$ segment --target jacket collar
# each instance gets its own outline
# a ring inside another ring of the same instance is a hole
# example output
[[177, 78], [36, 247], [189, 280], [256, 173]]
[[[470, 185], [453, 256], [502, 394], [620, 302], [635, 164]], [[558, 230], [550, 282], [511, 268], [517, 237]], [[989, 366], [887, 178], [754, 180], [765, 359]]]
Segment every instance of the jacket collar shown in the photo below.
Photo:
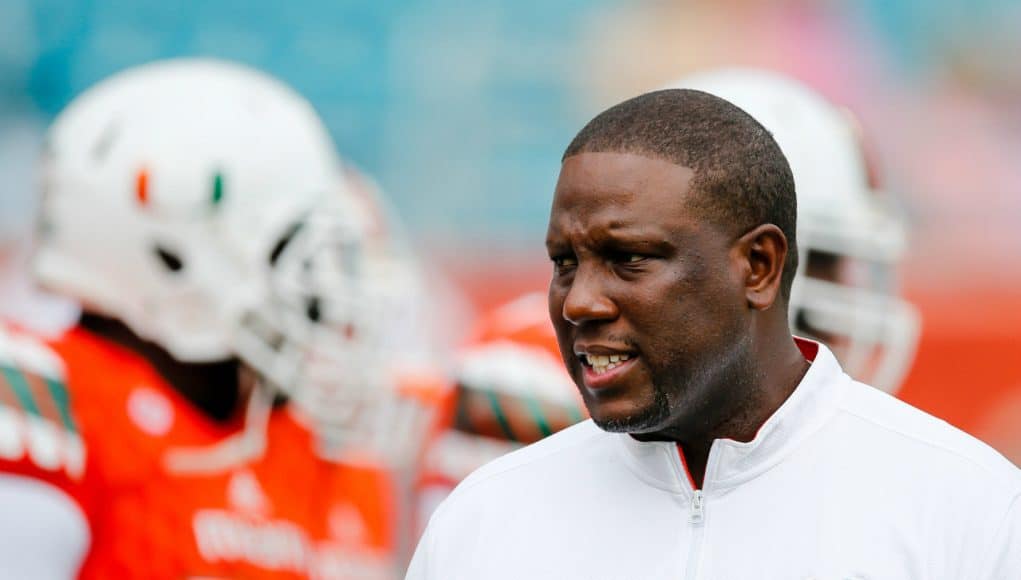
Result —
[[[703, 487], [706, 492], [720, 491], [737, 486], [758, 476], [780, 463], [783, 459], [826, 422], [836, 409], [851, 380], [842, 370], [833, 354], [822, 344], [795, 337], [796, 343], [812, 364], [791, 395], [761, 427], [752, 442], [740, 442], [728, 439], [716, 439], [711, 447]], [[625, 463], [641, 480], [655, 487], [675, 493], [691, 493], [692, 489], [676, 443], [663, 441], [641, 442], [626, 434], [613, 434]]]

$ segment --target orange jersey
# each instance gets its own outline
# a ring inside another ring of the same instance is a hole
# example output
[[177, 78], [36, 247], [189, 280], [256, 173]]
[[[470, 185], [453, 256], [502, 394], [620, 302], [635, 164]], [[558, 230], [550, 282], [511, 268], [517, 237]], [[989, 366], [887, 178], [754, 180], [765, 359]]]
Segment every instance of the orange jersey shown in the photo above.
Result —
[[181, 449], [208, 448], [240, 433], [240, 421], [223, 425], [210, 419], [168, 385], [144, 359], [78, 328], [45, 345], [24, 333], [0, 329], [0, 361], [4, 372], [0, 386], [0, 469], [42, 479], [61, 488], [79, 504], [91, 527], [91, 544], [81, 578], [209, 578], [393, 578], [400, 575], [409, 540], [400, 535], [410, 510], [408, 494], [393, 472], [373, 467], [346, 465], [320, 459], [313, 453], [313, 436], [285, 407], [273, 410], [269, 418], [266, 449], [258, 459], [218, 471], [181, 473], [166, 459]]

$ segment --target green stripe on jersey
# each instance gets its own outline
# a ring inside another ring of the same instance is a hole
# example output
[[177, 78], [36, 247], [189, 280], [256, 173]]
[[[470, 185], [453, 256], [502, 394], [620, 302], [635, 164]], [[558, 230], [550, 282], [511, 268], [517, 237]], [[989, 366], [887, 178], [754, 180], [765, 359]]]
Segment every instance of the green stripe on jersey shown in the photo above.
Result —
[[64, 428], [73, 433], [78, 433], [70, 410], [70, 398], [66, 386], [61, 382], [51, 378], [44, 378], [45, 382], [48, 388], [49, 392], [59, 411]]
[[533, 419], [537, 425], [543, 437], [549, 437], [553, 432], [545, 418], [542, 408], [538, 400], [531, 396], [526, 396], [525, 398], [526, 404]]
[[490, 390], [485, 390], [484, 392], [490, 404], [491, 409], [504, 433], [505, 437], [512, 441], [518, 441], [504, 412], [496, 393]]
[[578, 423], [584, 420], [584, 417], [579, 409], [574, 405], [568, 405], [568, 414], [573, 424], [574, 423]]
[[0, 365], [0, 370], [16, 396], [24, 410], [33, 415], [41, 416], [41, 412], [32, 397], [30, 387], [24, 376], [18, 369], [5, 365]]

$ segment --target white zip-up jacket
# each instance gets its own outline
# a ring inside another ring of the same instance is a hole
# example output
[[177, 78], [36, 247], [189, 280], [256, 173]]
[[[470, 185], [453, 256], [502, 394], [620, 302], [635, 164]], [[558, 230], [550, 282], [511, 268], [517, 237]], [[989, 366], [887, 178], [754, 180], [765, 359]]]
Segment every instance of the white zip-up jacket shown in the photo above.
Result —
[[[588, 421], [488, 464], [467, 478], [435, 512], [408, 571], [408, 580], [638, 580], [683, 579], [736, 580], [783, 579], [1021, 580], [1021, 472], [991, 448], [957, 429], [844, 374], [830, 351], [820, 345], [811, 367], [795, 391], [748, 443], [717, 439], [712, 445], [702, 490], [693, 489], [676, 445], [666, 442], [640, 442], [627, 435], [606, 433]], [[798, 341], [807, 357], [816, 344]]]

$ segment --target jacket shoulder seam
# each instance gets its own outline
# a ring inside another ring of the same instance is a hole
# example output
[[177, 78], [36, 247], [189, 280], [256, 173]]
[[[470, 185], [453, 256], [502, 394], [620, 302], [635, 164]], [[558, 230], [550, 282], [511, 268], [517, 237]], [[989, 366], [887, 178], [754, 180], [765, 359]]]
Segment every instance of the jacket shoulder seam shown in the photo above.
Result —
[[490, 472], [481, 474], [477, 479], [470, 476], [463, 485], [456, 488], [449, 497], [451, 500], [464, 493], [496, 478], [529, 466], [539, 461], [543, 461], [550, 457], [575, 448], [599, 436], [603, 432], [594, 432], [566, 445], [559, 446], [527, 459], [505, 467], [501, 467]]
[[[909, 433], [855, 410], [843, 407], [841, 411], [884, 430], [928, 447], [936, 449], [965, 461], [979, 468], [984, 472], [992, 474], [997, 474], [999, 470], [969, 455], [965, 454], [946, 445], [926, 439], [920, 435]], [[1021, 481], [1016, 478], [1012, 485], [1005, 485], [1008, 489], [1012, 488], [1014, 493], [1021, 493]], [[933, 419], [943, 424], [947, 429], [957, 429], [940, 419], [933, 417]], [[971, 436], [961, 432], [966, 436]]]

